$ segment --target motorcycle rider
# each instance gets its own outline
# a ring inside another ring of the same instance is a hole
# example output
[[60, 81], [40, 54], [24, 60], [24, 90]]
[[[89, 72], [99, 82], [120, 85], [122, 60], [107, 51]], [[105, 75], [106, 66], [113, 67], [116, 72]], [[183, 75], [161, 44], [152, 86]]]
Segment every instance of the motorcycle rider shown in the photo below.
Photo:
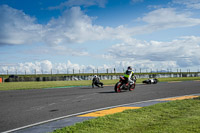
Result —
[[100, 84], [103, 89], [103, 83], [101, 82], [100, 81], [98, 76], [96, 74], [93, 78], [92, 83], [92, 87], [93, 89], [95, 84], [96, 86], [101, 87], [99, 86]]
[[129, 83], [132, 84], [135, 82], [132, 80], [132, 78], [134, 75], [134, 73], [131, 66], [128, 66], [128, 67], [125, 73], [124, 72], [124, 76], [126, 85], [127, 87]]

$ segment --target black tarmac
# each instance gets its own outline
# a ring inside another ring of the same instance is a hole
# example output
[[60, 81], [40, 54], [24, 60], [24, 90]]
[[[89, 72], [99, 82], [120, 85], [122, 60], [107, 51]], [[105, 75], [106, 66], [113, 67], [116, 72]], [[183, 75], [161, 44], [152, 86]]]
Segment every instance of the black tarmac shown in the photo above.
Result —
[[[195, 94], [200, 94], [200, 81], [186, 81], [184, 82], [166, 82], [155, 84], [148, 85], [138, 84], [134, 91], [126, 91], [119, 93], [114, 93], [114, 86], [106, 86], [103, 88], [81, 87], [67, 88], [52, 88], [48, 89], [28, 90], [1, 91], [0, 92], [0, 132], [6, 131], [37, 123], [44, 121], [60, 118], [64, 116], [70, 116], [70, 115], [97, 109], [102, 108], [137, 102], [163, 98], [179, 96]], [[75, 121], [80, 121], [76, 119]]]

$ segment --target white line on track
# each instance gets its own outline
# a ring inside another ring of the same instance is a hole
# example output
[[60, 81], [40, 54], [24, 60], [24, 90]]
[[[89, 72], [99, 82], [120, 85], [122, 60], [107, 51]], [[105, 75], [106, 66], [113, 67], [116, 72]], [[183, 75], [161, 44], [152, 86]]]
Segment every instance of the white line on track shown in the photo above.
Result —
[[57, 103], [51, 103], [46, 105], [40, 106], [31, 107], [30, 109], [26, 110], [27, 111], [41, 110], [49, 106], [55, 105]]
[[[36, 123], [21, 127], [10, 130], [3, 132], [1, 133], [8, 133], [20, 130], [27, 128], [28, 128], [39, 125], [54, 121], [56, 121], [62, 119], [71, 117], [80, 115], [92, 112], [94, 112], [107, 109], [118, 107], [130, 105], [135, 104], [144, 103], [148, 102], [157, 101], [162, 99], [171, 98], [176, 98], [174, 97], [164, 97], [166, 98], [155, 99], [144, 101], [137, 102], [125, 104], [113, 106], [102, 108], [91, 110], [83, 112], [73, 114], [60, 117], [44, 121]], [[185, 96], [200, 95], [200, 93], [198, 94], [183, 95]], [[181, 96], [177, 96], [175, 97], [179, 97]]]
[[51, 106], [57, 104], [55, 103], [52, 103], [48, 104], [48, 106]]
[[69, 99], [64, 99], [61, 101], [65, 102], [71, 100]]
[[99, 93], [93, 93], [91, 94], [81, 95], [75, 98], [79, 98], [86, 97], [98, 94]]
[[40, 110], [46, 107], [44, 106], [34, 106], [36, 107], [32, 107], [29, 109], [25, 111], [27, 111]]
[[71, 101], [74, 102], [79, 102], [89, 100], [92, 98], [84, 98], [86, 99], [82, 99]]

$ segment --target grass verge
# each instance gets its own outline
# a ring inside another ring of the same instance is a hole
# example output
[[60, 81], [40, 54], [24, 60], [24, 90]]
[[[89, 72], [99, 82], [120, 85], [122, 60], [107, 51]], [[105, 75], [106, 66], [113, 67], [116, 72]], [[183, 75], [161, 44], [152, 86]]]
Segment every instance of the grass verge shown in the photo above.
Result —
[[56, 130], [52, 133], [77, 133], [75, 132], [82, 133], [124, 133], [162, 133], [181, 133], [185, 132], [190, 133], [195, 133], [200, 132], [200, 97], [194, 99], [184, 100], [180, 100], [165, 103], [161, 103], [135, 110], [127, 110], [121, 113], [117, 113], [112, 115], [108, 115], [103, 117], [100, 117], [79, 123], [75, 124], [75, 125]]
[[[36, 89], [49, 88], [58, 87], [75, 86], [91, 86], [92, 82], [93, 81], [87, 80], [83, 80], [79, 81], [52, 81], [34, 82], [8, 82], [0, 83], [0, 90], [10, 90], [27, 89]], [[159, 78], [159, 82], [177, 81], [183, 81], [196, 80], [200, 80], [200, 77], [184, 77], [180, 78]], [[118, 83], [118, 79], [116, 80], [101, 80], [104, 84], [105, 85], [114, 85], [117, 81]], [[138, 79], [136, 83], [142, 83], [143, 80], [147, 80], [145, 79]]]
[[[0, 90], [11, 90], [28, 89], [40, 89], [45, 88], [62, 87], [83, 86], [91, 86], [92, 82], [93, 81], [87, 80], [83, 80], [79, 81], [52, 81], [36, 82], [8, 82], [0, 83]], [[115, 83], [119, 80], [103, 80], [103, 83], [106, 85], [110, 85]]]

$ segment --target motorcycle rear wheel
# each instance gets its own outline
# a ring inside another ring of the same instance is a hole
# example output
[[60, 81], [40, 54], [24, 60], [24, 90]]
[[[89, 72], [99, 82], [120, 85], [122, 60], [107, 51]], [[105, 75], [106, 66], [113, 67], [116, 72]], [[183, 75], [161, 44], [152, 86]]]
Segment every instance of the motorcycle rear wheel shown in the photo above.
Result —
[[121, 91], [121, 89], [120, 88], [122, 84], [121, 82], [117, 82], [115, 85], [115, 88], [114, 89], [116, 93], [122, 92]]

